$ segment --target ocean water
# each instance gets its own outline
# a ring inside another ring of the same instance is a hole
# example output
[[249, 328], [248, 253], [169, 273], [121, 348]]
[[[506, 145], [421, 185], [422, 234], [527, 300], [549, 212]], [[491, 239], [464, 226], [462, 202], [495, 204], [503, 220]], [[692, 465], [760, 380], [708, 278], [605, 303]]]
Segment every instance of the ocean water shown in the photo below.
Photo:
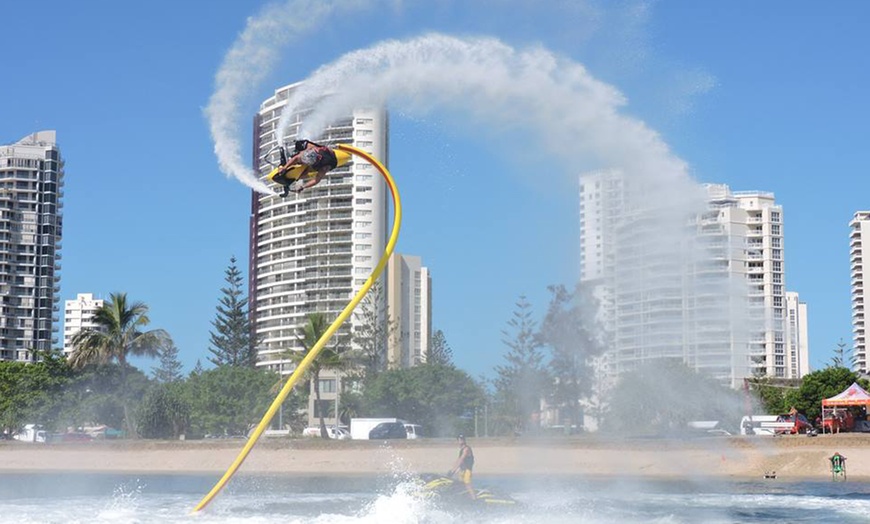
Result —
[[220, 475], [136, 475], [57, 473], [0, 474], [0, 516], [4, 522], [24, 523], [332, 523], [538, 523], [697, 523], [870, 522], [870, 485], [853, 482], [785, 482], [777, 480], [750, 482], [599, 480], [571, 477], [549, 478], [510, 477], [476, 478], [474, 484], [514, 498], [521, 503], [510, 507], [475, 507], [434, 501], [421, 495], [419, 483], [401, 475], [390, 477], [321, 477], [237, 475], [223, 492], [203, 511], [191, 516], [190, 511], [213, 485]]

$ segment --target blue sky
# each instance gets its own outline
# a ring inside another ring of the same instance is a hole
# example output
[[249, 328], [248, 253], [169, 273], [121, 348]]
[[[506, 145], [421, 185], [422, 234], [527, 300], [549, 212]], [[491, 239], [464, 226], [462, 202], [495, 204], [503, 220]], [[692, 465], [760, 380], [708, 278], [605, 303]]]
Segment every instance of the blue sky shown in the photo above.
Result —
[[[539, 45], [584, 64], [593, 76], [621, 91], [628, 101], [622, 111], [654, 128], [701, 181], [727, 183], [735, 190], [771, 190], [784, 208], [786, 285], [808, 303], [811, 366], [823, 367], [840, 337], [850, 342], [848, 222], [855, 210], [870, 208], [868, 65], [870, 3], [844, 0], [833, 7], [807, 1], [495, 2], [370, 2], [351, 16], [335, 16], [315, 34], [278, 49], [278, 60], [262, 82], [250, 84], [239, 111], [251, 116], [276, 87], [301, 79], [348, 52], [389, 38], [404, 39], [431, 32], [494, 36], [518, 48]], [[258, 14], [268, 3], [214, 1], [123, 3], [44, 1], [34, 5], [18, 1], [6, 6], [0, 42], [6, 61], [0, 81], [0, 143], [7, 144], [39, 129], [56, 129], [66, 168], [61, 298], [66, 301], [77, 293], [124, 291], [151, 306], [152, 325], [172, 333], [187, 369], [207, 357], [208, 336], [228, 260], [235, 254], [245, 272], [250, 190], [219, 171], [203, 110], [215, 88], [215, 74], [249, 18]], [[578, 276], [578, 220], [576, 182], [511, 164], [499, 151], [527, 153], [521, 133], [495, 147], [490, 130], [458, 128], [450, 116], [436, 113], [421, 118], [392, 113], [390, 166], [402, 191], [405, 219], [397, 251], [421, 256], [434, 275], [434, 328], [444, 330], [459, 365], [475, 375], [488, 374], [504, 352], [501, 333], [520, 295], [527, 295], [539, 316], [547, 307], [547, 284], [572, 283]], [[251, 117], [245, 116], [238, 137], [248, 159]]]

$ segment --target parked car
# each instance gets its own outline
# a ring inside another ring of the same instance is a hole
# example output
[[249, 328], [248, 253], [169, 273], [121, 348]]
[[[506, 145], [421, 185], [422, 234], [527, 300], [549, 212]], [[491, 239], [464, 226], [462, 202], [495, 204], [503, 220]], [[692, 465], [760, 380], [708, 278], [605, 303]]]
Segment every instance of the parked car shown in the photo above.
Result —
[[[326, 428], [329, 438], [339, 440], [343, 440], [350, 439], [350, 434], [347, 429], [341, 427], [337, 428], [328, 426]], [[307, 437], [316, 438], [321, 437], [321, 430], [319, 426], [310, 426], [303, 430], [302, 436]]]
[[373, 440], [392, 439], [407, 439], [408, 437], [406, 428], [404, 423], [400, 422], [386, 422], [376, 425], [369, 433], [369, 439]]
[[792, 423], [792, 428], [778, 429], [775, 431], [779, 434], [804, 434], [813, 430], [813, 426], [809, 422], [803, 414], [797, 414], [796, 417], [788, 414], [777, 416], [777, 423]]

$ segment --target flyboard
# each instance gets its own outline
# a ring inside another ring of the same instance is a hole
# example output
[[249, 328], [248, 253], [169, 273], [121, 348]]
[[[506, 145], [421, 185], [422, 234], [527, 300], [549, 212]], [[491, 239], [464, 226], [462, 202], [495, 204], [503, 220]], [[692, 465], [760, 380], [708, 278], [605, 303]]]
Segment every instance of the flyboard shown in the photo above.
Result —
[[264, 415], [260, 422], [251, 434], [242, 450], [223, 476], [206, 496], [197, 504], [191, 513], [197, 513], [206, 507], [228, 482], [239, 468], [265, 430], [293, 387], [305, 373], [330, 339], [351, 314], [384, 270], [397, 242], [402, 216], [400, 197], [394, 181], [388, 170], [380, 162], [367, 152], [348, 145], [340, 144], [335, 149], [336, 157], [342, 152], [346, 163], [353, 155], [371, 163], [380, 173], [388, 185], [394, 204], [394, 214], [392, 228], [385, 250], [372, 273], [361, 288], [308, 353], [284, 385]]
[[[317, 171], [309, 166], [304, 164], [295, 164], [288, 167], [283, 167], [288, 161], [284, 148], [279, 146], [272, 150], [267, 156], [266, 161], [273, 165], [274, 168], [267, 174], [267, 179], [286, 188], [291, 186], [301, 179], [313, 177]], [[331, 151], [336, 155], [336, 167], [342, 166], [348, 163], [351, 159], [353, 154], [342, 146], [339, 146]], [[277, 163], [272, 161], [268, 158], [277, 150], [280, 158]]]

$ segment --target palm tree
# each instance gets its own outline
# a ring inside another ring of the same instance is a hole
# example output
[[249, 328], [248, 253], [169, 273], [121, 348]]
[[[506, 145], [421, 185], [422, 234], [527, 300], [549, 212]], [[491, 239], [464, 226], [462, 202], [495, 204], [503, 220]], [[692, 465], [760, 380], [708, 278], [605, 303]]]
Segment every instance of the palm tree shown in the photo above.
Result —
[[[320, 394], [319, 379], [321, 371], [327, 369], [340, 370], [347, 366], [347, 362], [343, 354], [335, 347], [324, 347], [311, 364], [306, 373], [311, 379], [315, 396], [315, 405], [318, 411], [321, 435], [324, 438], [329, 438], [324, 419]], [[300, 329], [297, 339], [303, 347], [303, 351], [288, 350], [287, 357], [298, 366], [330, 326], [323, 312], [316, 312], [308, 315], [307, 321]]]
[[[126, 385], [128, 360], [128, 355], [158, 357], [162, 349], [172, 342], [167, 332], [161, 329], [142, 331], [150, 322], [148, 315], [148, 306], [141, 302], [128, 303], [126, 293], [114, 293], [96, 312], [93, 319], [96, 328], [84, 328], [74, 335], [72, 339], [73, 350], [69, 358], [69, 363], [73, 369], [80, 369], [90, 364], [102, 365], [117, 362], [120, 368], [122, 386]], [[135, 428], [131, 421], [129, 406], [125, 395], [122, 401], [124, 413], [124, 424], [129, 435], [135, 436]]]

